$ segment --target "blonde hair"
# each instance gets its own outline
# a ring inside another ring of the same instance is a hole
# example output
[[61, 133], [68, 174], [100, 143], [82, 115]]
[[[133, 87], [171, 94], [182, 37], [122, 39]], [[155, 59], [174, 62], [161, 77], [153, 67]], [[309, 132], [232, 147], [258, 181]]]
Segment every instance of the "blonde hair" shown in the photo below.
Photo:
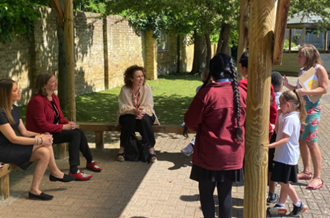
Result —
[[16, 83], [14, 80], [8, 79], [1, 79], [0, 82], [0, 108], [2, 108], [3, 109], [10, 124], [14, 126], [15, 122], [11, 114], [12, 102], [12, 92], [13, 84]]
[[322, 59], [321, 61], [320, 55], [318, 51], [315, 46], [314, 46], [310, 44], [307, 44], [299, 48], [299, 50], [298, 54], [302, 54], [306, 59], [306, 61], [304, 64], [304, 70], [307, 70], [314, 66], [315, 64], [319, 64], [322, 65]]
[[285, 103], [290, 102], [294, 108], [295, 110], [299, 112], [299, 118], [301, 123], [304, 124], [305, 124], [305, 120], [307, 115], [304, 104], [302, 96], [301, 97], [300, 93], [296, 92], [296, 90], [290, 91], [292, 90], [289, 90], [282, 93], [279, 99], [281, 103], [282, 102]]

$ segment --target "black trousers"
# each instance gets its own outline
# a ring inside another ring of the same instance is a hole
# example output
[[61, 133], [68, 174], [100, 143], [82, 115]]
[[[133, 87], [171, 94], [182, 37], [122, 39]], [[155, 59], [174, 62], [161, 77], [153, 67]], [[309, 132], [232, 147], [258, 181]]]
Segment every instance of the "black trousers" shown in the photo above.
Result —
[[201, 206], [204, 218], [214, 218], [215, 216], [215, 205], [213, 195], [215, 187], [216, 186], [217, 186], [219, 205], [219, 218], [230, 218], [231, 216], [232, 200], [231, 190], [232, 192], [232, 181], [226, 178], [224, 182], [199, 181], [199, 189]]
[[53, 137], [53, 143], [56, 144], [69, 142], [69, 161], [70, 167], [77, 166], [81, 165], [80, 164], [79, 152], [80, 150], [85, 158], [86, 158], [87, 162], [91, 162], [93, 160], [91, 152], [87, 142], [87, 139], [83, 131], [77, 128], [73, 130], [64, 130], [63, 129], [61, 133], [52, 133]]
[[155, 120], [155, 116], [150, 116], [146, 114], [145, 114], [141, 120], [137, 119], [135, 115], [129, 114], [125, 114], [127, 115], [121, 115], [119, 119], [119, 122], [122, 127], [121, 128], [120, 142], [120, 146], [123, 147], [128, 144], [129, 137], [137, 131], [141, 134], [143, 142], [150, 146], [150, 147], [154, 147], [155, 143], [155, 139], [154, 134], [152, 127], [153, 124]]

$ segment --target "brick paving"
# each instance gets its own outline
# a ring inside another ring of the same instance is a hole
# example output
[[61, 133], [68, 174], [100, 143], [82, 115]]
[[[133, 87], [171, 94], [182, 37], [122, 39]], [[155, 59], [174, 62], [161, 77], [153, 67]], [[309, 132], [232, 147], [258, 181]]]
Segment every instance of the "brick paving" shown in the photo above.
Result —
[[[11, 195], [9, 199], [0, 201], [0, 217], [6, 218], [19, 217], [93, 217], [100, 218], [104, 217], [117, 218], [152, 218], [156, 217], [173, 218], [183, 218], [202, 217], [197, 186], [197, 182], [189, 179], [191, 167], [191, 157], [186, 157], [180, 153], [180, 149], [189, 143], [193, 135], [186, 139], [180, 135], [174, 134], [156, 134], [156, 150], [158, 157], [158, 162], [154, 164], [148, 164], [140, 162], [118, 162], [114, 160], [119, 147], [119, 134], [107, 132], [105, 136], [105, 151], [92, 150], [94, 158], [103, 169], [102, 173], [93, 173], [93, 177], [90, 181], [65, 183], [50, 182], [48, 178], [49, 172], [48, 169], [42, 181], [40, 189], [54, 196], [54, 200], [46, 202], [29, 200], [27, 196], [31, 183], [34, 164], [26, 171], [17, 169], [10, 173], [10, 185]], [[319, 145], [323, 156], [322, 169], [322, 175], [325, 185], [322, 189], [312, 191], [304, 189], [309, 181], [300, 181], [299, 185], [295, 183], [295, 188], [302, 201], [307, 204], [309, 208], [301, 217], [308, 218], [321, 218], [330, 217], [330, 200], [329, 196], [330, 173], [329, 169], [330, 149], [328, 143], [330, 135], [326, 132], [330, 130], [327, 124], [330, 119], [330, 94], [322, 97], [322, 115], [319, 130]], [[233, 185], [233, 202], [232, 217], [243, 217], [243, 183]], [[69, 170], [68, 160], [57, 160], [58, 167], [67, 174]], [[93, 132], [86, 132], [92, 148], [95, 148]], [[81, 157], [81, 170], [87, 162]], [[292, 208], [290, 200], [287, 200], [287, 207]], [[279, 194], [279, 186], [275, 189]], [[299, 164], [301, 169], [302, 163], [300, 159]]]

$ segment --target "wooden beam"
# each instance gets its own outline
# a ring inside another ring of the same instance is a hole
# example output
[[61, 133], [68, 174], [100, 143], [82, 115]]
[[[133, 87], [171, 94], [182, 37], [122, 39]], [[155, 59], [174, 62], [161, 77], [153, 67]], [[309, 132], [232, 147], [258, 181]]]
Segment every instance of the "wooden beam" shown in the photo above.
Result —
[[288, 13], [289, 12], [290, 0], [279, 0], [277, 4], [276, 22], [275, 27], [274, 33], [275, 35], [274, 40], [273, 61], [273, 65], [281, 65], [282, 61], [283, 50], [285, 38], [285, 34], [286, 30]]
[[59, 22], [63, 30], [64, 30], [64, 24], [63, 19], [64, 15], [63, 10], [58, 0], [51, 0], [51, 2], [56, 12], [57, 16], [59, 20]]
[[292, 38], [291, 40], [292, 36], [292, 30], [290, 27], [289, 32], [289, 54], [291, 51], [291, 42]]
[[[240, 9], [239, 28], [239, 35], [237, 53], [237, 62], [238, 62], [242, 53], [247, 49], [248, 43], [248, 38], [249, 18], [249, 0], [241, 0], [240, 3]], [[240, 68], [238, 67], [237, 66], [238, 78], [239, 80], [242, 79], [242, 76], [240, 72]]]
[[306, 44], [305, 43], [306, 33], [306, 27], [303, 27], [302, 38], [302, 45]]
[[324, 34], [324, 47], [323, 45], [324, 51], [327, 51], [327, 43], [328, 33], [327, 28]]
[[246, 127], [246, 133], [245, 168], [244, 197], [244, 209], [243, 213], [244, 218], [266, 218], [266, 200], [268, 157], [269, 112], [270, 104], [270, 89], [272, 61], [272, 43], [274, 35], [275, 11], [275, 0], [251, 0], [250, 9], [249, 51], [248, 76], [247, 106]]
[[10, 164], [5, 164], [1, 170], [0, 171], [0, 191], [1, 199], [3, 200], [7, 199], [10, 195], [9, 174], [10, 172], [16, 168], [17, 168], [17, 165], [8, 163]]
[[67, 89], [68, 109], [67, 107], [68, 113], [68, 117], [70, 121], [75, 121], [76, 119], [75, 95], [75, 86], [74, 55], [74, 50], [73, 23], [73, 5], [72, 0], [64, 0], [64, 22], [65, 44], [65, 48], [66, 70], [66, 81]]

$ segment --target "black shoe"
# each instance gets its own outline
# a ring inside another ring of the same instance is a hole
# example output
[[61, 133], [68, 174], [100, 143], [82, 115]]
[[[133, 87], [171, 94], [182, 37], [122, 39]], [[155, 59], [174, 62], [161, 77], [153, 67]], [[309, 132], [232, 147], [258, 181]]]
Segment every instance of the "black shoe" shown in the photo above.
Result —
[[29, 194], [29, 198], [31, 199], [46, 200], [52, 200], [53, 198], [53, 196], [51, 195], [46, 194], [42, 192], [41, 193], [40, 195], [36, 195], [31, 193], [30, 191]]
[[58, 181], [63, 182], [70, 182], [76, 179], [74, 178], [76, 177], [74, 177], [70, 175], [64, 174], [63, 178], [58, 178], [54, 176], [51, 174], [50, 173], [49, 180], [54, 182]]
[[267, 199], [267, 203], [268, 207], [269, 205], [277, 203], [279, 201], [279, 197], [278, 194], [274, 193], [269, 193], [269, 195]]
[[298, 216], [300, 215], [308, 209], [308, 207], [301, 202], [301, 203], [300, 207], [298, 207], [293, 204], [293, 208], [294, 207], [292, 211], [291, 211], [289, 215], [292, 216]]

